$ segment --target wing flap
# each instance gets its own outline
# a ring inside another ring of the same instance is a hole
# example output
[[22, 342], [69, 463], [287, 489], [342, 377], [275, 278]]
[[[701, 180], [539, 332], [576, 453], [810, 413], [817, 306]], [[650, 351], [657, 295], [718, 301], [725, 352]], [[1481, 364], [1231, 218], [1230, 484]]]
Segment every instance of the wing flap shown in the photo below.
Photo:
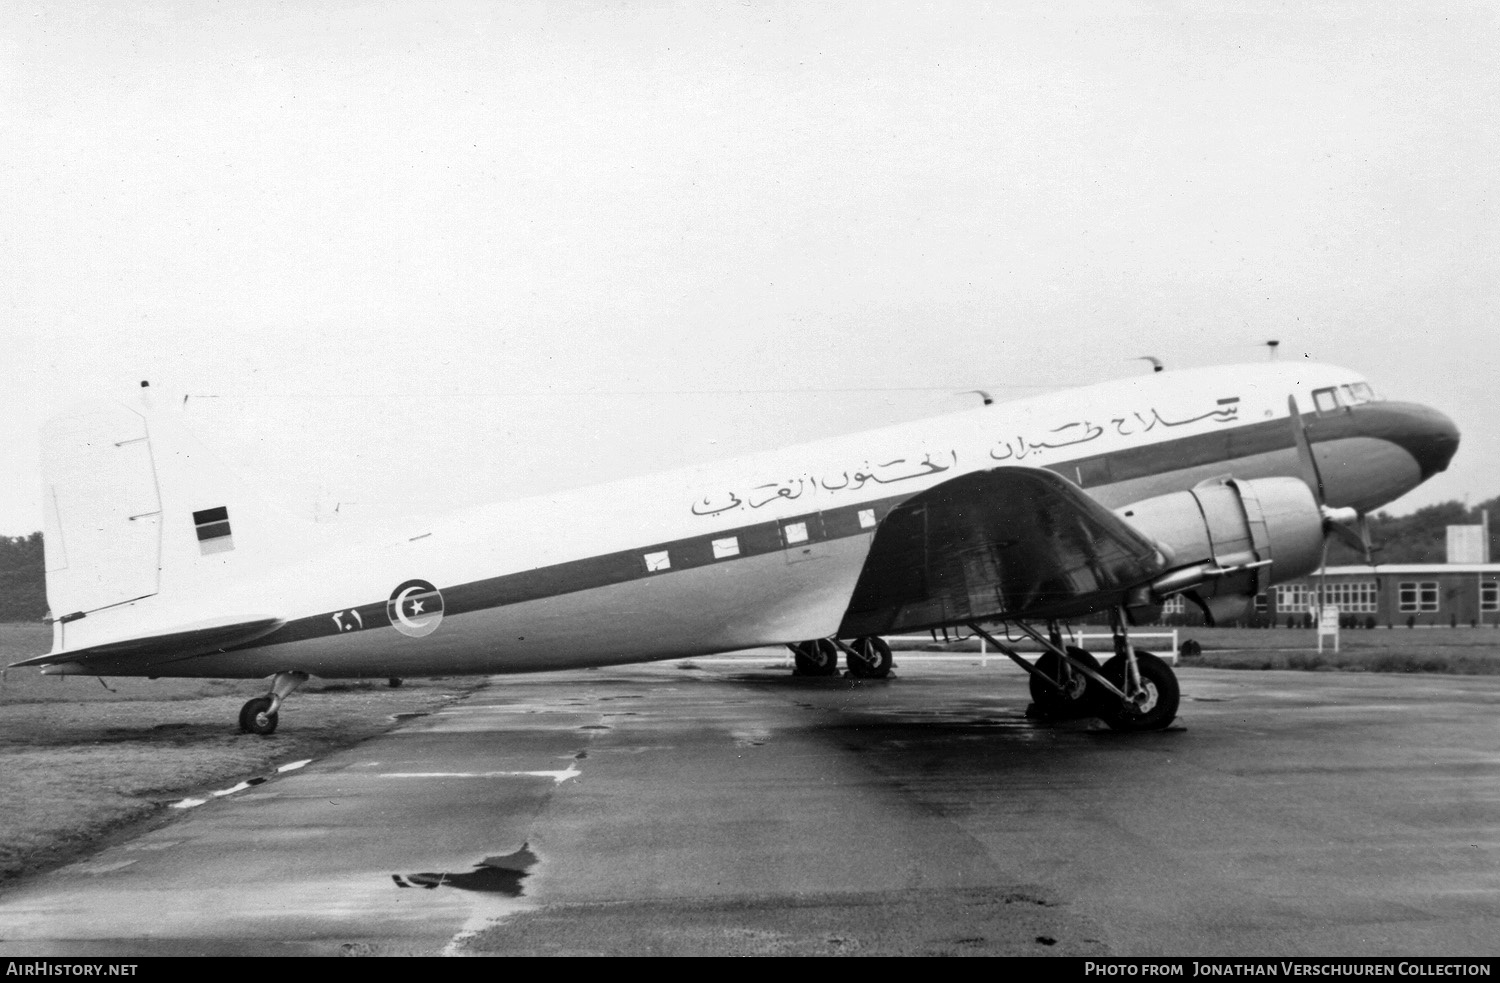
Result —
[[1121, 603], [1127, 591], [1159, 574], [1166, 565], [1155, 544], [1060, 476], [1044, 470], [1011, 467], [970, 474], [925, 491], [894, 509], [880, 525], [839, 633], [845, 637], [927, 629], [995, 619], [1037, 620], [1076, 617]]
[[8, 668], [54, 666], [58, 672], [110, 675], [111, 671], [138, 670], [149, 665], [214, 652], [261, 638], [285, 624], [284, 619], [273, 617], [254, 617], [219, 620], [174, 628], [169, 631], [90, 646], [84, 649], [56, 651], [12, 664]]

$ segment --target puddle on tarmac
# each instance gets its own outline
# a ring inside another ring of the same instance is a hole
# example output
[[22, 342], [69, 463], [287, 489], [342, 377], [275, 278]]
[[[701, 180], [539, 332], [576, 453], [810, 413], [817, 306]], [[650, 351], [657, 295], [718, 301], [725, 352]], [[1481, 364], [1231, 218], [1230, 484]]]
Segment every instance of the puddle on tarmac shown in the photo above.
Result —
[[420, 887], [431, 890], [440, 887], [453, 887], [461, 890], [502, 895], [511, 898], [521, 897], [523, 890], [522, 881], [539, 859], [526, 844], [511, 854], [487, 857], [466, 873], [440, 872], [415, 873], [404, 876], [394, 873], [391, 878], [398, 888]]

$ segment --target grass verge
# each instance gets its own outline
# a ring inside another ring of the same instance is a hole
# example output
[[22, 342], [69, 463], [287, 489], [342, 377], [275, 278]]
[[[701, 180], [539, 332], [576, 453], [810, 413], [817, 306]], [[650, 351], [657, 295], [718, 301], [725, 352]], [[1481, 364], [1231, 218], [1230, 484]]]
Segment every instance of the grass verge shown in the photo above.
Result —
[[[296, 760], [321, 757], [390, 729], [398, 714], [429, 712], [486, 684], [483, 678], [412, 680], [392, 689], [385, 680], [311, 681], [290, 697], [277, 734], [258, 738], [238, 733], [237, 716], [242, 703], [267, 689], [261, 680], [160, 680], [41, 676], [37, 670], [11, 670], [0, 675], [0, 754], [7, 793], [0, 800], [0, 884], [59, 865], [93, 849], [112, 834], [169, 816], [168, 805], [192, 793], [227, 787]], [[47, 651], [50, 629], [34, 625], [0, 625], [0, 666]]]

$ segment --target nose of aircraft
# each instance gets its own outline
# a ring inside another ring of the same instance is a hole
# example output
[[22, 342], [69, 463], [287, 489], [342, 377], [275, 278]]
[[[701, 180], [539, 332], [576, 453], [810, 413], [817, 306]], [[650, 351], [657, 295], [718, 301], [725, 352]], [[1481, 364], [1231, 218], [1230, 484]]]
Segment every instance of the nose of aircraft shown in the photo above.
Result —
[[1460, 440], [1459, 430], [1450, 418], [1437, 410], [1418, 404], [1406, 403], [1393, 406], [1398, 412], [1400, 421], [1391, 434], [1392, 439], [1411, 455], [1418, 464], [1422, 481], [1446, 469], [1457, 450]]

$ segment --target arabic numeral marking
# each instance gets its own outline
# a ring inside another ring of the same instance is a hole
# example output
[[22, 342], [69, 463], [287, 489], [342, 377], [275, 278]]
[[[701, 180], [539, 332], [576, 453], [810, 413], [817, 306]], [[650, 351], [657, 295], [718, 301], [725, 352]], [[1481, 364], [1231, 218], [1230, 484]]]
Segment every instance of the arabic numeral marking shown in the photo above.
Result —
[[345, 612], [343, 611], [334, 612], [331, 617], [337, 628], [341, 632], [352, 631], [362, 627], [362, 618], [357, 610], [349, 612], [356, 623], [346, 623], [343, 619]]

